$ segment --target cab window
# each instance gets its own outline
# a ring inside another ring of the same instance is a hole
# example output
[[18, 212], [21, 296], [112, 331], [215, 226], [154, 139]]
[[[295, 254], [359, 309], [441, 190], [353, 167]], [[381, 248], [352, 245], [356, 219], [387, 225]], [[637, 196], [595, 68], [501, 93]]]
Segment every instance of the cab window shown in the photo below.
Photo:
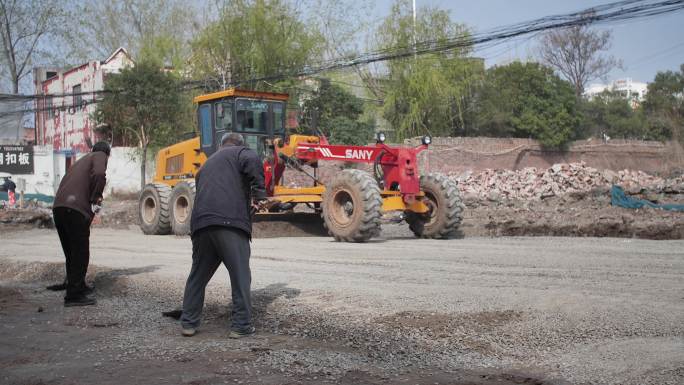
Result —
[[232, 102], [228, 101], [221, 101], [214, 103], [214, 112], [216, 119], [216, 131], [233, 131], [233, 119]]
[[275, 134], [283, 134], [285, 129], [284, 124], [285, 120], [284, 111], [284, 103], [273, 103], [274, 126], [273, 129]]
[[269, 148], [266, 144], [267, 136], [257, 135], [243, 134], [245, 141], [245, 145], [255, 151], [262, 159], [270, 154]]
[[264, 101], [248, 100], [242, 99], [237, 101], [236, 108], [236, 131], [243, 132], [250, 132], [267, 134], [268, 110], [269, 103]]

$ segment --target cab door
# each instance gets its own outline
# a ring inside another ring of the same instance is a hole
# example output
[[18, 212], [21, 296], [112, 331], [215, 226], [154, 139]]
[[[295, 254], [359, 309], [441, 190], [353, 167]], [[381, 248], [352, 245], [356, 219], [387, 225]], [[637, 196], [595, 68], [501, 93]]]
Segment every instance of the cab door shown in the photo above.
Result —
[[200, 144], [201, 150], [205, 153], [207, 157], [211, 156], [216, 150], [216, 142], [214, 133], [212, 107], [210, 103], [199, 104], [198, 113], [198, 123], [200, 134]]
[[234, 131], [233, 124], [234, 126], [233, 117], [233, 106], [234, 104], [232, 99], [220, 99], [222, 100], [215, 101], [213, 110], [215, 119], [215, 130], [214, 139], [217, 149], [220, 145], [220, 141], [224, 134]]

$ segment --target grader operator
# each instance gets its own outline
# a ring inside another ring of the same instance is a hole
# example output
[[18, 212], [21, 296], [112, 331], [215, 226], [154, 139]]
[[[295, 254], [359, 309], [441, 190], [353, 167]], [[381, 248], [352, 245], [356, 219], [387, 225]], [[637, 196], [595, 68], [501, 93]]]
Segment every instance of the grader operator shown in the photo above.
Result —
[[[161, 149], [156, 158], [156, 172], [153, 182], [145, 186], [140, 196], [139, 213], [142, 231], [146, 234], [188, 235], [195, 191], [194, 177], [207, 158], [217, 150], [219, 140], [225, 132], [237, 132], [244, 136], [246, 144], [262, 156], [270, 211], [289, 211], [301, 204], [306, 205], [322, 216], [329, 234], [339, 241], [364, 242], [379, 234], [383, 213], [398, 212], [416, 236], [428, 238], [449, 238], [455, 234], [461, 221], [463, 207], [456, 184], [444, 176], [437, 174], [419, 175], [417, 154], [430, 146], [430, 136], [424, 137], [420, 146], [413, 148], [389, 146], [384, 143], [384, 134], [377, 134], [377, 144], [369, 146], [330, 145], [324, 136], [286, 135], [285, 127], [287, 94], [230, 89], [196, 97], [199, 136]], [[373, 173], [351, 168], [342, 170], [331, 181], [323, 183], [315, 176], [320, 161], [352, 162], [372, 165]], [[313, 184], [307, 187], [289, 188], [284, 186], [285, 172], [288, 168], [310, 175]]]

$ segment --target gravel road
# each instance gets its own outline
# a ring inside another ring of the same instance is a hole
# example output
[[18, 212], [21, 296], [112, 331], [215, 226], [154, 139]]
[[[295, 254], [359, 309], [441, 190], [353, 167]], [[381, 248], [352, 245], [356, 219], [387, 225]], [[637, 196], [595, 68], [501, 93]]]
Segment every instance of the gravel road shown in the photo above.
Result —
[[[361, 244], [336, 243], [325, 237], [254, 239], [252, 265], [257, 325], [264, 332], [344, 347], [333, 352], [314, 347], [304, 350], [270, 348], [255, 358], [261, 365], [293, 375], [326, 374], [332, 382], [350, 373], [373, 371], [385, 375], [433, 370], [494, 370], [507, 373], [522, 373], [541, 382], [510, 382], [515, 383], [684, 384], [684, 241], [657, 241], [605, 238], [470, 238], [446, 241], [418, 240], [395, 232], [392, 238]], [[144, 236], [137, 230], [94, 229], [91, 239], [91, 273], [101, 297], [116, 295], [117, 300], [102, 300], [98, 307], [119, 306], [115, 316], [103, 310], [101, 318], [90, 309], [77, 314], [91, 322], [131, 323], [150, 326], [137, 333], [121, 333], [108, 337], [107, 344], [115, 344], [132, 357], [163, 355], [197, 347], [187, 343], [172, 346], [152, 336], [151, 331], [163, 329], [162, 335], [177, 334], [175, 327], [159, 323], [158, 311], [178, 307], [184, 281], [191, 265], [189, 238]], [[32, 230], [3, 234], [0, 261], [0, 282], [60, 280], [62, 256], [55, 231]], [[207, 318], [226, 322], [228, 275], [222, 268], [210, 283], [207, 301]], [[218, 342], [206, 339], [199, 345], [212, 350]], [[137, 293], [136, 300], [126, 299], [126, 293]]]

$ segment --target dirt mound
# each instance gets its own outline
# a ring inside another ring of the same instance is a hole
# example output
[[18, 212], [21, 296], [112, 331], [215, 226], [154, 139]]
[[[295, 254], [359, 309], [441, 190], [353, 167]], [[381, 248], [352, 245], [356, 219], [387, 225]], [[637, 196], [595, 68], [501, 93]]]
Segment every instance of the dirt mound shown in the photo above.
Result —
[[[570, 194], [539, 201], [513, 201], [479, 204], [473, 204], [465, 211], [468, 216], [465, 222], [465, 226], [472, 226], [471, 232], [488, 236], [564, 236], [642, 238], [647, 239], [684, 239], [684, 212], [673, 212], [650, 208], [634, 210], [611, 206], [608, 191], [596, 190], [591, 192]], [[684, 195], [646, 195], [639, 196], [660, 203], [684, 203]]]
[[327, 232], [324, 227], [322, 219], [320, 215], [313, 213], [302, 213], [270, 214], [258, 215], [253, 224], [253, 237], [258, 238], [287, 237], [318, 236], [328, 236]]
[[3, 225], [3, 231], [10, 231], [14, 229], [20, 230], [21, 229], [37, 227], [38, 228], [52, 228], [53, 226], [51, 210], [39, 208], [33, 208], [29, 209], [10, 209], [0, 210], [0, 225]]
[[[271, 214], [260, 215], [255, 218], [253, 225], [253, 236], [256, 238], [318, 236], [327, 236], [322, 220], [320, 216], [312, 213], [299, 213]], [[138, 200], [128, 200], [118, 201], [112, 200], [105, 202], [102, 213], [95, 218], [93, 222], [93, 227], [120, 228], [127, 228], [130, 226], [138, 226], [140, 223], [138, 212]]]
[[522, 318], [522, 313], [510, 310], [504, 311], [486, 311], [474, 313], [464, 313], [456, 315], [436, 313], [428, 313], [405, 311], [391, 315], [378, 318], [374, 321], [389, 327], [402, 330], [407, 329], [417, 329], [439, 338], [448, 333], [452, 330], [460, 328], [467, 328], [470, 330], [479, 330], [502, 326], [508, 323], [517, 321]]
[[127, 228], [131, 225], [139, 225], [140, 221], [138, 213], [138, 200], [106, 200], [103, 205], [103, 209], [100, 215], [96, 216], [93, 222], [93, 226], [98, 227], [121, 228]]

